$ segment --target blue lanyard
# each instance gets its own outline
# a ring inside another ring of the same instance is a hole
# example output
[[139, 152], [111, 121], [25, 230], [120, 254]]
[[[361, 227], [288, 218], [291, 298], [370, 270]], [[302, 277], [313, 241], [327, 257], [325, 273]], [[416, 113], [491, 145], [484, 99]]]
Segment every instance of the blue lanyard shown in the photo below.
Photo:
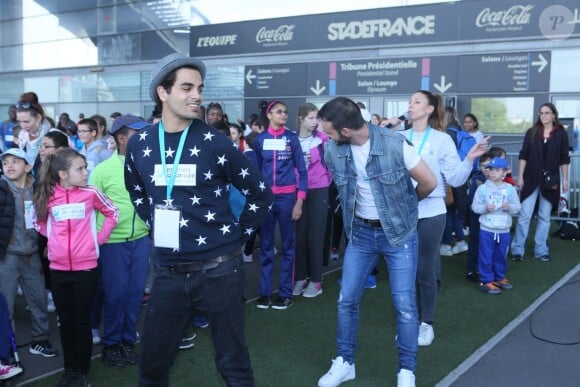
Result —
[[[420, 157], [423, 148], [426, 142], [426, 140], [431, 130], [431, 128], [429, 125], [426, 132], [424, 136], [423, 137], [417, 153]], [[413, 129], [410, 130], [409, 140], [412, 144], [413, 142]]]
[[179, 143], [174, 160], [173, 167], [168, 181], [166, 170], [165, 143], [165, 130], [162, 122], [160, 120], [159, 127], [159, 132], [158, 130], [159, 138], [160, 154], [162, 165], [162, 173], [166, 183], [167, 188], [166, 193], [166, 197], [168, 201], [171, 199], [171, 195], [175, 181], [179, 164], [187, 135], [192, 122], [191, 120], [187, 127], [183, 131], [180, 137]]

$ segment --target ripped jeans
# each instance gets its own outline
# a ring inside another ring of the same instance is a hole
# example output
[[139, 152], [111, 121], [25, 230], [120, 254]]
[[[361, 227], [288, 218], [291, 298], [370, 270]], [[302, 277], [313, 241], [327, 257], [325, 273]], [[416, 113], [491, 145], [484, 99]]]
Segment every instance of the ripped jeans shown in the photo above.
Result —
[[355, 354], [359, 325], [359, 307], [361, 298], [364, 291], [367, 277], [377, 263], [380, 255], [384, 255], [388, 268], [389, 278], [392, 300], [396, 314], [397, 343], [399, 362], [399, 369], [404, 368], [414, 372], [416, 367], [416, 355], [418, 347], [418, 315], [416, 301], [415, 282], [416, 278], [418, 257], [417, 246], [417, 236], [416, 231], [404, 242], [397, 246], [390, 246], [382, 228], [366, 224], [356, 217], [353, 222], [352, 237], [345, 251], [341, 289], [338, 302], [337, 343], [338, 355], [351, 364], [355, 362]]

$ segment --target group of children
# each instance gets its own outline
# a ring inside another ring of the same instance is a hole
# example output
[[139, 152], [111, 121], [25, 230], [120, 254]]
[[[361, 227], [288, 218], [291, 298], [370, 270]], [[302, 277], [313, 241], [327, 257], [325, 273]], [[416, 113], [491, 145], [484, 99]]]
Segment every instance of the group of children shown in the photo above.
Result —
[[[91, 364], [93, 341], [91, 312], [101, 271], [108, 277], [104, 311], [103, 359], [107, 365], [121, 367], [127, 364], [136, 364], [135, 344], [137, 340], [136, 327], [149, 267], [149, 247], [148, 228], [135, 213], [124, 183], [124, 151], [128, 139], [140, 129], [149, 124], [135, 116], [122, 116], [110, 128], [118, 149], [113, 157], [97, 159], [91, 164], [92, 150], [80, 152], [66, 145], [57, 147], [48, 141], [51, 132], [45, 134], [39, 146], [41, 162], [32, 178], [33, 162], [23, 150], [16, 147], [10, 148], [1, 154], [2, 172], [0, 179], [0, 293], [7, 300], [0, 316], [8, 324], [0, 324], [0, 381], [22, 373], [21, 367], [10, 365], [9, 339], [14, 321], [14, 306], [18, 285], [22, 287], [32, 318], [32, 341], [29, 348], [30, 353], [47, 357], [57, 356], [57, 352], [48, 341], [49, 333], [47, 298], [37, 239], [42, 236], [47, 238], [46, 254], [51, 262], [48, 269], [51, 289], [59, 321], [60, 337], [65, 369], [58, 386], [90, 386], [88, 375]], [[91, 120], [79, 123], [79, 131], [86, 130], [81, 136], [94, 138], [95, 124]], [[56, 149], [48, 154], [43, 151], [49, 146]], [[103, 255], [108, 255], [115, 260], [103, 260]], [[89, 186], [89, 168], [93, 170]], [[99, 152], [107, 151], [99, 144]], [[119, 208], [123, 210], [121, 218]]]

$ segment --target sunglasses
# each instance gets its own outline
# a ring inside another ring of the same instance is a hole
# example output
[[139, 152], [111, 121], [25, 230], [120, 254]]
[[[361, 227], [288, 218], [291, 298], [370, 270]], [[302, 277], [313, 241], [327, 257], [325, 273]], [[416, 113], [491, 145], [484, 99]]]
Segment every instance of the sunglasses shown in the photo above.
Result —
[[26, 101], [18, 101], [15, 105], [17, 109], [30, 109], [32, 106], [30, 102]]

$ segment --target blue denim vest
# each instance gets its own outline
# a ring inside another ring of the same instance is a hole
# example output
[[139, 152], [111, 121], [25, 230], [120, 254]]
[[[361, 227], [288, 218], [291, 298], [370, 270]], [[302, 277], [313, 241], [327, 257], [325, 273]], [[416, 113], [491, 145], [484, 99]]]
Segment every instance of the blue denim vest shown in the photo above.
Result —
[[[370, 149], [369, 156], [366, 166], [366, 171], [377, 208], [383, 230], [390, 244], [396, 246], [408, 239], [409, 235], [416, 230], [418, 215], [417, 196], [403, 158], [403, 136], [393, 131], [369, 125], [370, 139]], [[325, 153], [325, 160], [333, 174], [333, 178], [338, 190], [342, 209], [345, 232], [349, 241], [352, 236], [352, 226], [354, 218], [357, 181], [357, 175], [349, 143], [338, 147], [332, 139], [327, 145]]]

